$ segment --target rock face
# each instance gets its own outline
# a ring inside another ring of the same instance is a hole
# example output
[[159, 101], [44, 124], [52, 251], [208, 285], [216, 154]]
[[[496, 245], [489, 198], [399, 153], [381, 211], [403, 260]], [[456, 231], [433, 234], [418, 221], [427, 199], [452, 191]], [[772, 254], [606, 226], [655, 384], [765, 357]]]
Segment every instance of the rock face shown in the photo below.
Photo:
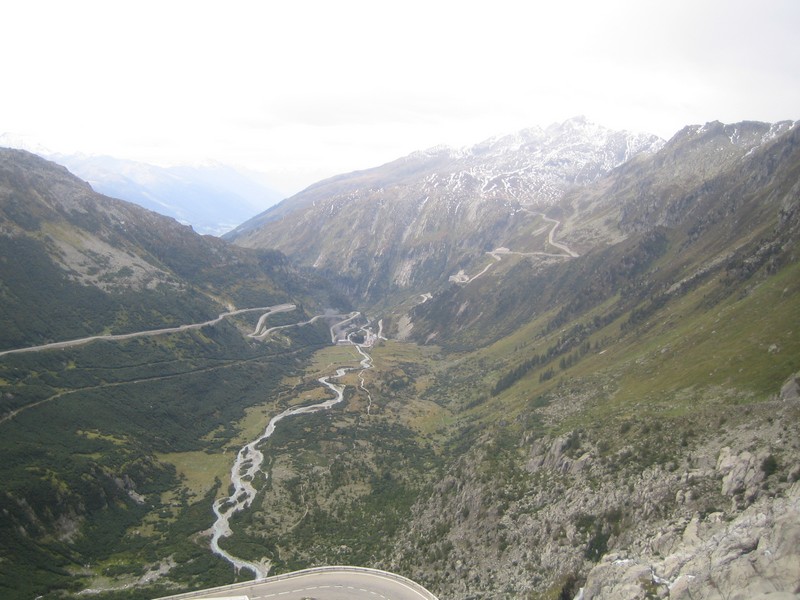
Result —
[[724, 447], [720, 453], [717, 466], [717, 471], [722, 477], [722, 494], [730, 496], [736, 493], [744, 493], [746, 498], [753, 499], [758, 492], [758, 488], [764, 478], [764, 472], [761, 466], [768, 457], [763, 453], [757, 457], [750, 452], [745, 451], [738, 455], [733, 455], [730, 448]]
[[800, 373], [798, 373], [788, 379], [781, 388], [780, 397], [784, 402], [791, 402], [796, 403], [800, 401]]
[[528, 447], [523, 469], [516, 451], [504, 450], [488, 439], [478, 445], [443, 478], [426, 501], [419, 503], [388, 567], [406, 571], [446, 599], [513, 597], [630, 600], [647, 598], [704, 599], [796, 598], [800, 591], [800, 440], [796, 406], [777, 399], [723, 432], [710, 431], [694, 444], [673, 446], [666, 440], [660, 441], [663, 459], [643, 468], [640, 460], [650, 442], [642, 438], [605, 457], [592, 437], [578, 431], [556, 437], [535, 439]]
[[761, 597], [776, 598], [781, 594], [788, 598], [796, 598], [800, 585], [800, 483], [795, 483], [781, 499], [762, 498], [729, 521], [721, 512], [703, 516], [696, 514], [681, 532], [670, 531], [660, 532], [651, 542], [648, 555], [632, 556], [625, 553], [608, 553], [590, 572], [582, 592], [582, 599], [631, 600], [647, 597], [667, 598], [677, 600], [719, 599], [744, 600]]

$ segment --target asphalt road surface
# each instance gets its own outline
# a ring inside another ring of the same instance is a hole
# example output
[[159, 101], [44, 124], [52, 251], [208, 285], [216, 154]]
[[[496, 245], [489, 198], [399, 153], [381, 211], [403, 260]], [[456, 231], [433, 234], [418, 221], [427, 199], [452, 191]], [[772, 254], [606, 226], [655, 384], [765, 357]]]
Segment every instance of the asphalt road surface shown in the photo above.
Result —
[[377, 570], [348, 567], [328, 567], [319, 569], [313, 569], [253, 582], [167, 597], [171, 600], [226, 598], [237, 598], [245, 596], [250, 600], [303, 600], [307, 599], [324, 600], [437, 600], [435, 596], [416, 583], [400, 576]]

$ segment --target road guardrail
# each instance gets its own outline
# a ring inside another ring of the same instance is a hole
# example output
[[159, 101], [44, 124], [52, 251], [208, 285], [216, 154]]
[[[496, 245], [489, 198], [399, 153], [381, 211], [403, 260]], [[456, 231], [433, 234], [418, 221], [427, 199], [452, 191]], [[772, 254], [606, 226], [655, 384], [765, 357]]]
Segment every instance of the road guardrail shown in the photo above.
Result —
[[264, 584], [316, 573], [329, 572], [357, 572], [370, 574], [396, 580], [411, 588], [428, 600], [439, 600], [436, 596], [415, 581], [397, 574], [373, 568], [350, 566], [325, 566], [306, 569], [289, 573], [272, 576], [258, 580], [254, 580], [212, 588], [162, 597], [154, 600], [185, 600], [207, 596], [211, 594], [223, 594], [236, 591], [257, 584]]

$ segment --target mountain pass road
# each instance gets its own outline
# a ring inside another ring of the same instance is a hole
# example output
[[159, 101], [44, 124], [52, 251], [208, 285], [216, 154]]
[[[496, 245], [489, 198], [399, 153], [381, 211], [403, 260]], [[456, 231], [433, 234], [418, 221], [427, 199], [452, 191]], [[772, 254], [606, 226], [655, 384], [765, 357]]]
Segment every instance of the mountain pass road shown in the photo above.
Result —
[[391, 573], [370, 569], [354, 567], [322, 567], [230, 586], [172, 596], [159, 600], [205, 600], [229, 598], [256, 600], [266, 600], [274, 598], [281, 600], [302, 600], [306, 599], [325, 600], [438, 600], [435, 596], [413, 581]]

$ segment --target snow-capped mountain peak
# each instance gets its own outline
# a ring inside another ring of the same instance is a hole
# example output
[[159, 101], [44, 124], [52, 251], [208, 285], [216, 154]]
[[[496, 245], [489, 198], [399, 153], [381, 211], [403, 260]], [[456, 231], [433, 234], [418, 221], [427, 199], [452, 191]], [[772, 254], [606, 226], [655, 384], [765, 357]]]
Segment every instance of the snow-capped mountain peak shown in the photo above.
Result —
[[[476, 248], [482, 248], [496, 238], [500, 229], [513, 224], [515, 215], [541, 211], [561, 199], [569, 188], [589, 184], [641, 151], [652, 151], [664, 143], [660, 138], [610, 130], [580, 118], [543, 129], [536, 127], [489, 139], [463, 150], [437, 146], [373, 169], [335, 178], [314, 186], [237, 228], [228, 238], [243, 245], [276, 247], [296, 257], [300, 262], [322, 268], [331, 268], [353, 277], [367, 297], [394, 286], [406, 287], [430, 277], [432, 264], [453, 266]], [[343, 237], [342, 232], [363, 232]], [[374, 257], [364, 263], [362, 256]]]

